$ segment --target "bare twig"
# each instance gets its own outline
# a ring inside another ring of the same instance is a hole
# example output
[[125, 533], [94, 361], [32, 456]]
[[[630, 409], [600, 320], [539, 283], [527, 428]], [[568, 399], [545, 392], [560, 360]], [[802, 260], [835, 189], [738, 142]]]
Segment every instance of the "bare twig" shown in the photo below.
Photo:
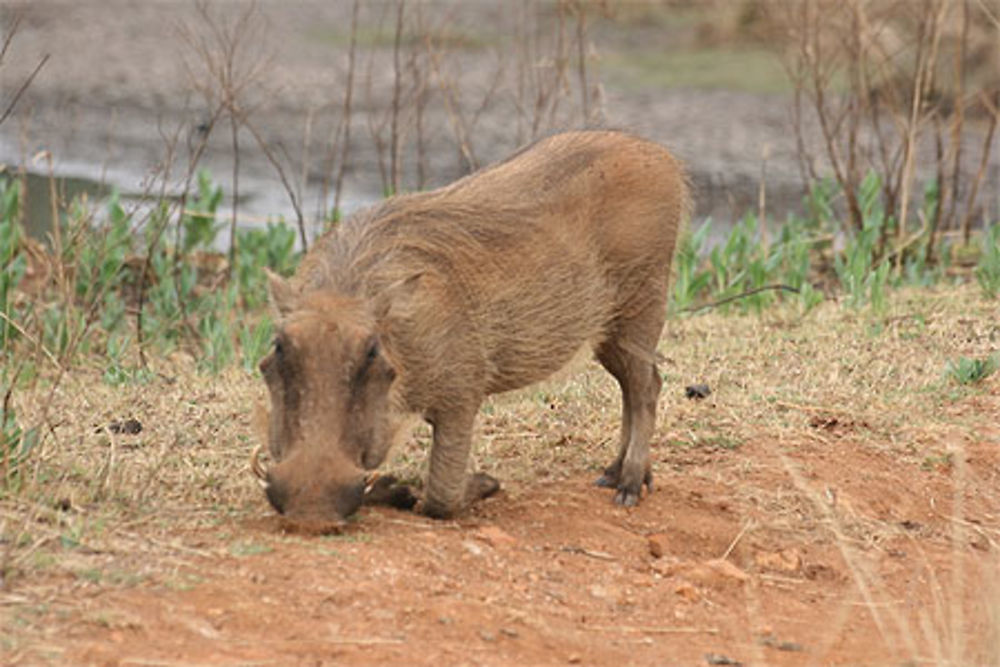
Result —
[[343, 109], [341, 117], [342, 137], [341, 151], [338, 172], [336, 178], [333, 209], [335, 214], [339, 213], [342, 196], [343, 181], [346, 169], [350, 143], [351, 115], [354, 84], [356, 50], [359, 0], [354, 0], [352, 12], [350, 44], [349, 48], [347, 80], [345, 86]]
[[250, 132], [268, 161], [276, 171], [295, 213], [303, 251], [308, 250], [308, 241], [305, 229], [305, 221], [300, 202], [288, 178], [283, 165], [275, 154], [273, 149], [267, 142], [247, 116], [240, 116], [241, 122]]
[[401, 100], [401, 82], [402, 70], [400, 60], [400, 53], [404, 22], [405, 6], [405, 0], [397, 0], [397, 12], [393, 46], [393, 91], [391, 105], [390, 143], [390, 185], [391, 191], [394, 195], [400, 191], [400, 130], [399, 124]]
[[237, 250], [237, 223], [238, 217], [239, 195], [240, 152], [239, 143], [239, 128], [236, 117], [231, 114], [229, 118], [230, 124], [233, 153], [232, 178], [232, 199], [229, 246], [229, 261], [227, 269], [230, 278], [234, 269]]
[[564, 552], [582, 555], [599, 560], [610, 561], [614, 561], [618, 559], [616, 557], [606, 552], [590, 550], [585, 548], [573, 545], [566, 546], [562, 546], [560, 550]]
[[751, 519], [746, 522], [738, 533], [731, 542], [719, 560], [726, 560], [732, 552], [749, 529], [755, 525], [755, 522]]
[[610, 632], [631, 632], [649, 634], [708, 634], [715, 635], [720, 633], [719, 628], [712, 627], [684, 626], [638, 626], [616, 625], [611, 626], [591, 625], [585, 625], [585, 629]]
[[[7, 119], [13, 111], [17, 103], [40, 71], [50, 58], [50, 54], [45, 54], [40, 60], [34, 69], [22, 83], [7, 106], [0, 118], [0, 125]], [[5, 42], [3, 49], [5, 52], [9, 43]]]
[[581, 99], [582, 120], [584, 125], [590, 124], [591, 120], [589, 97], [589, 89], [587, 71], [587, 37], [586, 14], [586, 4], [581, 2], [575, 2], [573, 8], [576, 15], [576, 36], [578, 53], [577, 58], [577, 65]]
[[766, 291], [785, 291], [798, 294], [800, 290], [792, 286], [784, 284], [771, 284], [748, 290], [739, 294], [728, 297], [706, 304], [698, 306], [689, 306], [680, 312], [689, 312], [696, 313], [705, 310], [714, 308]]
[[981, 100], [990, 111], [991, 118], [984, 141], [980, 164], [976, 176], [973, 181], [966, 208], [961, 224], [961, 233], [964, 244], [968, 245], [970, 241], [971, 229], [971, 221], [975, 211], [975, 204], [979, 192], [979, 188], [985, 176], [991, 154], [991, 150], [1000, 116], [1000, 111], [990, 102], [989, 98], [985, 93], [981, 93]]
[[4, 36], [2, 46], [0, 46], [0, 63], [1, 65], [6, 56], [10, 46], [19, 29], [21, 23], [23, 19], [23, 12], [16, 12], [11, 23]]

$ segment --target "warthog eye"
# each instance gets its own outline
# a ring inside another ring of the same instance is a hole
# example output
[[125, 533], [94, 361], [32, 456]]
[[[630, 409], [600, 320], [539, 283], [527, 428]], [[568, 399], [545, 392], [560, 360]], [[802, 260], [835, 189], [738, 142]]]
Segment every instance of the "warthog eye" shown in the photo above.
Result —
[[280, 358], [284, 356], [285, 349], [284, 348], [284, 343], [280, 337], [276, 337], [273, 344], [276, 357]]
[[379, 355], [379, 348], [377, 339], [373, 336], [369, 341], [366, 347], [365, 355], [355, 375], [356, 380], [361, 380], [366, 374]]

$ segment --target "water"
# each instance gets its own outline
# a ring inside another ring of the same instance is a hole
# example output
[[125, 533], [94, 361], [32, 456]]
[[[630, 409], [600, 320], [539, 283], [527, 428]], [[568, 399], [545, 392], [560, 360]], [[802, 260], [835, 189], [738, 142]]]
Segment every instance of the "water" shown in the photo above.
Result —
[[26, 177], [26, 187], [22, 201], [23, 223], [28, 235], [40, 240], [46, 240], [50, 238], [53, 222], [53, 204], [52, 197], [54, 188], [57, 208], [60, 212], [65, 209], [65, 204], [83, 196], [92, 201], [98, 201], [110, 195], [111, 189], [108, 185], [84, 178], [65, 176], [51, 176], [27, 172]]
[[[102, 202], [117, 187], [126, 210], [139, 212], [135, 219], [141, 219], [143, 211], [148, 210], [148, 196], [121, 186], [129, 181], [139, 183], [138, 176], [119, 178], [116, 185], [77, 175], [51, 175], [29, 172], [26, 176], [26, 195], [24, 201], [24, 223], [28, 236], [47, 242], [52, 232], [52, 192], [54, 184], [58, 210], [63, 212], [74, 199], [85, 197], [100, 218], [104, 210]], [[693, 173], [692, 178], [693, 191], [697, 205], [692, 228], [699, 226], [707, 217], [714, 220], [708, 246], [713, 246], [725, 240], [733, 223], [748, 211], [757, 212], [757, 192], [753, 187], [721, 188], [706, 174]], [[284, 190], [271, 180], [241, 177], [238, 228], [263, 227], [267, 222], [282, 219], [295, 226], [296, 216]], [[783, 184], [769, 186], [767, 196], [769, 229], [781, 226], [774, 220], [783, 220], [788, 211], [801, 209], [802, 188], [797, 184]], [[228, 227], [232, 209], [225, 182], [215, 181], [223, 187], [225, 197], [215, 216], [221, 227], [215, 246], [220, 251], [228, 250]], [[308, 222], [316, 213], [315, 209], [319, 196], [318, 188], [307, 188], [303, 213], [307, 218], [307, 237], [312, 238], [317, 227]], [[345, 215], [376, 201], [377, 195], [369, 193], [351, 196], [349, 192], [341, 205]], [[296, 245], [301, 244], [297, 234]]]
[[[149, 209], [152, 198], [142, 193], [81, 176], [55, 175], [28, 172], [24, 175], [26, 188], [22, 203], [24, 228], [29, 236], [47, 243], [51, 242], [53, 218], [53, 189], [55, 194], [57, 214], [62, 215], [73, 201], [83, 199], [96, 214], [99, 221], [105, 210], [104, 201], [118, 188], [121, 202], [126, 211], [134, 212], [133, 219], [139, 221]], [[284, 191], [270, 182], [242, 179], [239, 201], [237, 226], [242, 229], [265, 226], [268, 222], [282, 220], [291, 226], [296, 226], [296, 215]], [[216, 220], [220, 227], [215, 244], [217, 250], [226, 251], [229, 244], [228, 228], [232, 212], [231, 201], [226, 190], [226, 183], [215, 182], [223, 187], [224, 197], [216, 212]], [[377, 198], [372, 195], [345, 196], [341, 207], [346, 215], [374, 202]], [[318, 227], [308, 222], [315, 214], [309, 209], [302, 211], [307, 219], [307, 237], [313, 238]], [[315, 202], [319, 194], [309, 189], [306, 200]], [[178, 194], [167, 194], [166, 198], [176, 201]], [[301, 245], [297, 235], [295, 244]]]

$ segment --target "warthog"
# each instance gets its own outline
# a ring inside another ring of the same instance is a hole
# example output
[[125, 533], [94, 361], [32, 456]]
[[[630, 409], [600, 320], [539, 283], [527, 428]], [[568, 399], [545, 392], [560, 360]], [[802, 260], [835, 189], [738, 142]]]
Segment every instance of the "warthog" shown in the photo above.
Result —
[[357, 214], [315, 243], [292, 280], [269, 275], [270, 298], [279, 318], [273, 352], [259, 364], [272, 398], [267, 438], [275, 464], [268, 470], [254, 466], [276, 511], [302, 521], [340, 522], [363, 504], [369, 473], [383, 463], [403, 416], [418, 412], [434, 429], [423, 509], [428, 516], [447, 517], [499, 488], [493, 477], [467, 473], [474, 419], [485, 396], [538, 382], [563, 367], [586, 345], [619, 383], [624, 399], [619, 451], [597, 484], [616, 489], [615, 502], [628, 506], [638, 503], [643, 484], [652, 489], [649, 447], [661, 383], [655, 364], [657, 344], [666, 315], [669, 270], [678, 229], [690, 205], [683, 167], [663, 147], [621, 131], [574, 131], [543, 138], [505, 160], [435, 191], [397, 196]]

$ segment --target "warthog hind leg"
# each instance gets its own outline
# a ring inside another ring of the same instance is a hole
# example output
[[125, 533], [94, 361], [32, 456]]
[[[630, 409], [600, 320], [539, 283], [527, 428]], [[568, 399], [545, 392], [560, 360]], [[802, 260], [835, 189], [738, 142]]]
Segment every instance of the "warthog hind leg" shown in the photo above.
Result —
[[[633, 506], [638, 503], [643, 485], [651, 492], [653, 483], [649, 451], [649, 442], [655, 428], [657, 402], [662, 383], [655, 364], [652, 359], [661, 324], [654, 329], [651, 324], [646, 336], [639, 340], [626, 328], [619, 329], [618, 336], [607, 339], [596, 351], [598, 360], [617, 380], [622, 392], [622, 417], [618, 453], [596, 482], [598, 486], [616, 488], [615, 503], [625, 506]], [[649, 355], [640, 354], [637, 349], [650, 349]], [[649, 347], [636, 348], [645, 341]], [[623, 340], [629, 342], [624, 345], [619, 342]]]

